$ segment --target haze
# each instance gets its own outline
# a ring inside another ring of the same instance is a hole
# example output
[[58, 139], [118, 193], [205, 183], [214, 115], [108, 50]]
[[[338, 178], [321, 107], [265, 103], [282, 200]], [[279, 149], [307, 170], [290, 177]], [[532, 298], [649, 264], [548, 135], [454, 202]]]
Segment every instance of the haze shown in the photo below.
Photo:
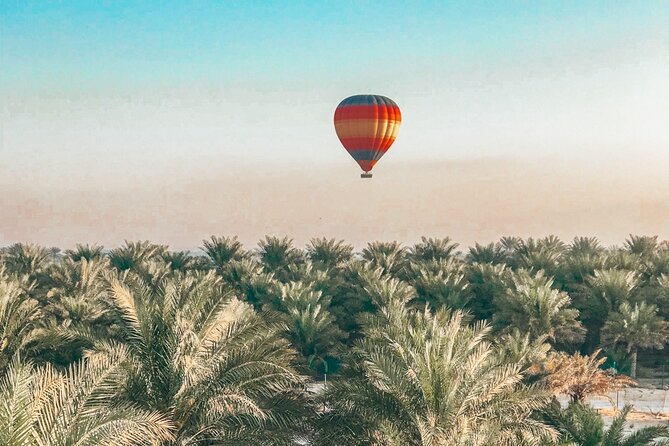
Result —
[[[208, 235], [237, 235], [250, 246], [266, 234], [289, 235], [301, 244], [318, 235], [343, 238], [359, 247], [368, 241], [397, 239], [410, 244], [422, 235], [453, 238], [463, 244], [491, 241], [504, 235], [539, 236], [553, 233], [567, 239], [577, 235], [596, 235], [605, 243], [621, 243], [629, 233], [669, 236], [669, 9], [664, 2], [535, 2], [527, 4], [456, 2], [375, 3], [343, 2], [234, 2], [214, 3], [117, 2], [101, 5], [75, 2], [3, 2], [0, 6], [0, 246], [19, 241], [68, 247], [79, 241], [114, 246], [126, 239], [150, 239], [180, 249], [196, 248]], [[391, 96], [402, 108], [404, 121], [395, 145], [376, 167], [372, 181], [359, 179], [357, 166], [338, 143], [332, 124], [333, 110], [342, 98], [361, 92]]]

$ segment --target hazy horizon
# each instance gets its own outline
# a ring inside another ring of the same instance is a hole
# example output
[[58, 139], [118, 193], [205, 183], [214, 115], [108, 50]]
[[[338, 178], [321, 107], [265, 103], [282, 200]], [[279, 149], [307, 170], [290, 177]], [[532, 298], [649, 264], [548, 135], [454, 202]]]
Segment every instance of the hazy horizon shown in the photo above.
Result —
[[[669, 9], [663, 1], [636, 3], [538, 1], [520, 5], [503, 2], [244, 2], [114, 2], [101, 5], [73, 0], [62, 2], [2, 2], [0, 12], [0, 245], [21, 241], [68, 247], [79, 241], [114, 246], [125, 240], [148, 239], [181, 249], [194, 248], [209, 235], [237, 235], [250, 247], [266, 234], [289, 235], [300, 245], [316, 235], [343, 238], [359, 247], [367, 241], [397, 239], [409, 244], [422, 236], [449, 236], [464, 245], [495, 240], [503, 235], [540, 236], [553, 233], [567, 239], [577, 235], [596, 235], [605, 243], [621, 243], [629, 233], [669, 235]], [[332, 121], [335, 107], [343, 97], [359, 93], [380, 93], [395, 99], [404, 119], [395, 144], [375, 168], [373, 180], [361, 181], [358, 167], [339, 144]]]
[[258, 175], [248, 168], [238, 168], [226, 173], [203, 167], [199, 177], [175, 174], [162, 180], [150, 178], [125, 182], [123, 178], [102, 178], [86, 187], [73, 188], [34, 183], [31, 191], [0, 182], [10, 193], [5, 199], [0, 245], [20, 241], [69, 248], [76, 243], [96, 243], [111, 247], [119, 245], [125, 240], [149, 240], [170, 245], [174, 249], [198, 249], [201, 241], [211, 235], [237, 235], [247, 248], [252, 248], [265, 235], [290, 236], [299, 245], [305, 245], [311, 237], [335, 237], [354, 244], [358, 249], [373, 240], [397, 240], [409, 245], [422, 237], [450, 237], [465, 247], [477, 242], [486, 243], [507, 235], [542, 237], [553, 233], [568, 242], [575, 236], [597, 236], [605, 245], [622, 244], [629, 234], [656, 235], [669, 240], [669, 182], [657, 182], [664, 172], [662, 164], [645, 164], [611, 160], [589, 163], [584, 160], [507, 160], [496, 159], [425, 163], [390, 162], [379, 168], [372, 181], [363, 181], [347, 166], [336, 168], [316, 168], [307, 172], [286, 167], [276, 172]]

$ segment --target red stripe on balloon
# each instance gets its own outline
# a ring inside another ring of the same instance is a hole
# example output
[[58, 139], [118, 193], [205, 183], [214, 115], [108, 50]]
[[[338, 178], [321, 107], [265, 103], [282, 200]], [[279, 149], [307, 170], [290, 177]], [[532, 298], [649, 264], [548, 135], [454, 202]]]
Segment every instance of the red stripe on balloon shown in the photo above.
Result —
[[374, 105], [345, 105], [339, 107], [336, 109], [334, 119], [335, 121], [349, 119], [369, 119], [392, 120], [401, 121], [401, 113], [398, 106]]

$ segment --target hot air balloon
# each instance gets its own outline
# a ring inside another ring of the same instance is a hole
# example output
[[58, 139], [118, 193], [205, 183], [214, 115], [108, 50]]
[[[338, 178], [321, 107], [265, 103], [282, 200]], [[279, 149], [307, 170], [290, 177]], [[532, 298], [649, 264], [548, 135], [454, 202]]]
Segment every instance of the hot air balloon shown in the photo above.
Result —
[[335, 110], [334, 121], [336, 133], [344, 147], [363, 170], [360, 178], [372, 178], [371, 171], [380, 158], [387, 152], [395, 140], [401, 123], [401, 116], [400, 109], [394, 101], [386, 97], [378, 95], [356, 95], [344, 99]]

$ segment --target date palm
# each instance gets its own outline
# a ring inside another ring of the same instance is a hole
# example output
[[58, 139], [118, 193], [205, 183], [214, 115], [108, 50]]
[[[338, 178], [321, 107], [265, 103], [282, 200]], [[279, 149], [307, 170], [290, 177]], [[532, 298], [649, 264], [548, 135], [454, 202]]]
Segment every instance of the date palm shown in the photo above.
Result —
[[83, 259], [88, 261], [95, 260], [100, 260], [104, 255], [104, 247], [96, 244], [92, 245], [86, 244], [77, 244], [74, 250], [69, 250], [69, 249], [65, 251], [65, 256], [70, 259], [74, 261], [79, 261]]
[[[138, 275], [129, 274], [124, 282], [113, 281], [111, 297], [122, 315], [123, 344], [128, 351], [129, 369], [125, 397], [133, 403], [168, 415], [175, 428], [175, 445], [219, 444], [224, 445], [287, 445], [300, 425], [304, 406], [300, 398], [303, 381], [290, 367], [295, 356], [279, 334], [279, 327], [273, 326], [257, 316], [250, 306], [233, 298], [223, 285], [223, 281], [213, 271], [208, 273], [192, 272], [186, 275], [177, 272], [166, 276], [159, 273], [148, 282]], [[104, 352], [108, 347], [102, 342], [97, 348]]]
[[28, 275], [33, 281], [39, 273], [43, 273], [55, 261], [55, 251], [37, 245], [17, 243], [3, 249], [0, 257], [8, 273], [19, 275]]
[[626, 436], [624, 430], [627, 416], [633, 407], [627, 405], [615, 418], [609, 428], [605, 430], [602, 418], [593, 408], [579, 403], [571, 403], [568, 407], [563, 409], [558, 402], [554, 401], [544, 412], [544, 420], [560, 432], [560, 439], [556, 442], [548, 442], [544, 445], [586, 446], [669, 446], [669, 429], [664, 426], [643, 427]]
[[529, 334], [533, 340], [545, 335], [553, 342], [564, 343], [574, 343], [582, 340], [586, 330], [578, 320], [579, 311], [571, 307], [571, 299], [567, 293], [552, 288], [553, 280], [544, 276], [543, 272], [532, 274], [524, 270], [519, 270], [512, 277], [512, 286], [502, 295], [498, 297], [495, 303], [496, 310], [493, 320], [498, 328], [514, 327]]
[[457, 254], [456, 250], [460, 244], [454, 242], [448, 237], [441, 239], [428, 238], [423, 236], [420, 243], [415, 244], [409, 251], [409, 256], [412, 260], [419, 261], [434, 261], [445, 260], [450, 258]]
[[306, 251], [309, 258], [315, 265], [327, 268], [338, 268], [353, 258], [353, 247], [342, 240], [329, 239], [325, 238], [316, 238], [311, 240], [307, 247]]
[[323, 367], [328, 359], [336, 357], [345, 335], [338, 327], [335, 319], [329, 312], [330, 299], [319, 291], [314, 289], [312, 284], [298, 283], [292, 283], [281, 286], [279, 299], [274, 306], [279, 315], [279, 319], [284, 322], [284, 335], [295, 349], [303, 356], [306, 362], [313, 371], [318, 372], [319, 370], [327, 372]]
[[605, 395], [613, 391], [634, 385], [635, 381], [624, 375], [612, 373], [601, 368], [605, 361], [606, 357], [600, 357], [600, 350], [596, 350], [592, 355], [582, 355], [578, 352], [572, 355], [562, 352], [553, 353], [547, 361], [544, 368], [546, 375], [543, 381], [545, 388], [555, 396], [562, 395], [568, 395], [572, 402], [583, 403], [588, 396], [597, 395]]
[[416, 289], [416, 298], [414, 303], [421, 307], [428, 305], [434, 309], [445, 307], [453, 309], [464, 309], [469, 302], [470, 296], [465, 274], [465, 263], [451, 258], [425, 261], [411, 263], [408, 268], [408, 282]]
[[374, 268], [381, 268], [383, 273], [395, 276], [399, 276], [406, 264], [408, 251], [407, 248], [403, 247], [399, 242], [394, 241], [392, 242], [371, 242], [363, 249], [362, 254], [363, 259], [369, 263]]
[[602, 345], [614, 347], [620, 346], [625, 348], [631, 362], [630, 376], [635, 379], [637, 366], [637, 356], [639, 348], [647, 348], [662, 349], [669, 338], [669, 323], [657, 315], [657, 307], [642, 302], [631, 305], [625, 301], [619, 308], [617, 312], [612, 313], [602, 329]]
[[9, 275], [0, 266], [0, 373], [7, 367], [13, 358], [26, 348], [37, 338], [42, 314], [36, 301], [29, 296], [33, 285], [28, 281], [27, 276], [18, 277]]
[[508, 262], [508, 256], [503, 247], [498, 243], [490, 243], [486, 245], [482, 245], [476, 242], [474, 246], [469, 248], [466, 258], [470, 263], [480, 263], [503, 264]]
[[470, 264], [466, 269], [466, 278], [471, 298], [468, 303], [467, 308], [478, 320], [491, 320], [494, 312], [494, 302], [505, 293], [511, 282], [511, 272], [504, 264], [478, 263]]
[[612, 269], [596, 270], [592, 276], [588, 276], [580, 292], [574, 294], [574, 306], [579, 309], [583, 322], [589, 328], [585, 344], [588, 351], [592, 351], [600, 345], [601, 329], [611, 313], [617, 311], [622, 303], [631, 301], [638, 288], [639, 280], [636, 272], [627, 270]]
[[531, 418], [532, 411], [540, 409], [548, 400], [536, 389], [522, 384], [523, 374], [519, 364], [500, 362], [495, 346], [487, 340], [491, 330], [481, 323], [467, 327], [463, 313], [440, 310], [435, 313], [411, 310], [398, 302], [381, 310], [378, 316], [372, 317], [365, 328], [366, 338], [355, 345], [345, 377], [332, 383], [327, 393], [329, 408], [320, 421], [321, 429], [315, 444], [411, 446], [500, 445], [536, 444], [541, 437], [551, 433], [550, 429]]
[[644, 257], [651, 256], [655, 253], [658, 248], [658, 236], [639, 236], [630, 234], [629, 238], [625, 241], [624, 246], [630, 253]]
[[0, 381], [0, 444], [7, 446], [131, 446], [158, 445], [173, 440], [173, 425], [164, 415], [140, 409], [118, 399], [124, 377], [125, 349], [117, 349], [104, 356], [95, 355], [88, 360], [72, 365], [62, 374], [49, 365], [37, 368], [15, 360]]
[[150, 243], [149, 241], [140, 241], [134, 242], [126, 241], [124, 245], [120, 247], [111, 250], [108, 255], [111, 265], [121, 271], [123, 271], [140, 268], [143, 263], [148, 261], [161, 258], [167, 251], [167, 246]]
[[296, 279], [290, 272], [291, 266], [299, 265], [304, 262], [305, 257], [303, 252], [293, 246], [293, 241], [287, 237], [281, 238], [271, 236], [267, 236], [258, 243], [257, 255], [266, 272], [273, 274], [276, 279], [284, 283]]
[[243, 250], [243, 245], [238, 241], [237, 237], [219, 237], [213, 236], [208, 240], [203, 240], [203, 245], [202, 249], [209, 259], [213, 267], [220, 271], [231, 261], [240, 261], [247, 257], [247, 253]]
[[543, 271], [550, 276], [554, 276], [558, 268], [558, 265], [563, 255], [566, 251], [566, 245], [556, 237], [552, 235], [542, 239], [537, 239], [529, 238], [519, 243], [514, 254], [514, 264], [516, 268], [523, 268], [533, 272]]

